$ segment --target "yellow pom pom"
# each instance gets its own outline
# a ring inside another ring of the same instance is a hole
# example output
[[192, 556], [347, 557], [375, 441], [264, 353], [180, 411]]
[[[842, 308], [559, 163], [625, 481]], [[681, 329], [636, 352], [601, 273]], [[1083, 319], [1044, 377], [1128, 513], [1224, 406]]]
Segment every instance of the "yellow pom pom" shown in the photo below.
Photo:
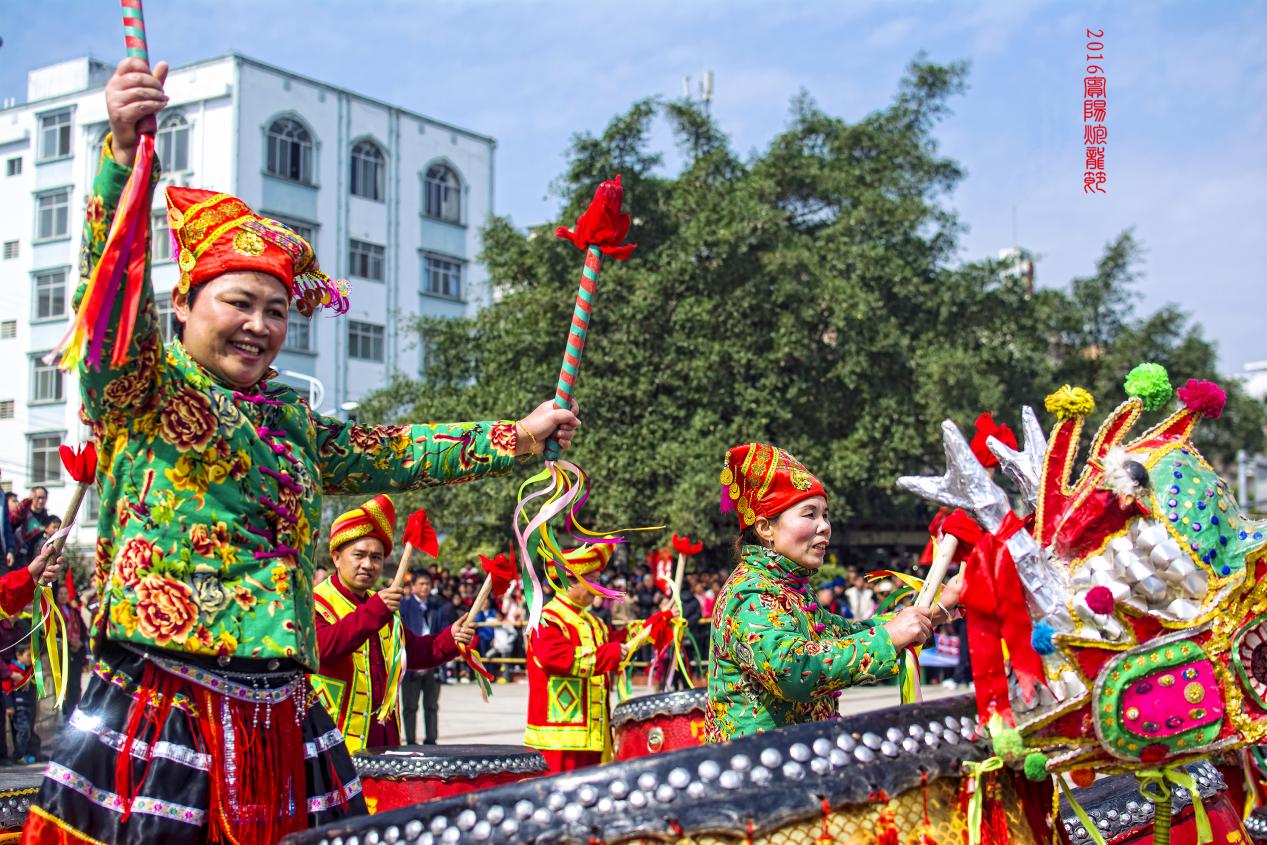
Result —
[[1073, 387], [1066, 385], [1045, 398], [1045, 406], [1048, 412], [1056, 415], [1060, 421], [1070, 417], [1082, 417], [1088, 415], [1094, 411], [1095, 405], [1092, 395], [1086, 390], [1080, 387]]

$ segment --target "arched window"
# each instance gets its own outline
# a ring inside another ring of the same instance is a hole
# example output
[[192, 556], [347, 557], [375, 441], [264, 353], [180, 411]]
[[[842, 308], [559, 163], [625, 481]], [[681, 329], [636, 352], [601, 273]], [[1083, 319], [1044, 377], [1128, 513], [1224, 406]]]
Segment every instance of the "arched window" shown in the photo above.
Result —
[[161, 162], [163, 172], [168, 174], [181, 172], [189, 170], [189, 124], [181, 114], [173, 114], [165, 118], [158, 131], [156, 138], [156, 149]]
[[354, 145], [351, 152], [351, 194], [376, 201], [383, 201], [385, 196], [384, 185], [385, 156], [377, 145], [367, 140], [362, 140]]
[[313, 142], [307, 129], [296, 120], [283, 117], [275, 121], [268, 130], [267, 169], [268, 173], [286, 179], [308, 184], [312, 184], [313, 156]]
[[461, 184], [456, 173], [450, 168], [442, 164], [435, 164], [427, 170], [424, 183], [424, 212], [426, 216], [453, 223], [461, 223]]

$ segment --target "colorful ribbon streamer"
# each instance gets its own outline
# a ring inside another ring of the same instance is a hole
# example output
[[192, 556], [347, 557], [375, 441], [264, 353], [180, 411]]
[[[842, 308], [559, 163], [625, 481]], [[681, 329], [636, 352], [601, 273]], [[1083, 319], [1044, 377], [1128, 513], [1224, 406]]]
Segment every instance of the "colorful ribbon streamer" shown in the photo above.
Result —
[[[1077, 801], [1066, 783], [1063, 774], [1056, 774], [1056, 781], [1059, 787], [1059, 794], [1063, 796], [1090, 837], [1096, 845], [1106, 845], [1104, 838], [1096, 825]], [[1052, 820], [1053, 830], [1053, 838], [1057, 838], [1056, 826], [1061, 824], [1059, 813], [1054, 811]]]
[[969, 780], [969, 787], [971, 791], [968, 807], [968, 825], [969, 845], [980, 845], [984, 797], [984, 776], [990, 772], [1001, 769], [1005, 763], [1000, 756], [993, 756], [979, 763], [968, 761], [963, 762], [963, 769]]

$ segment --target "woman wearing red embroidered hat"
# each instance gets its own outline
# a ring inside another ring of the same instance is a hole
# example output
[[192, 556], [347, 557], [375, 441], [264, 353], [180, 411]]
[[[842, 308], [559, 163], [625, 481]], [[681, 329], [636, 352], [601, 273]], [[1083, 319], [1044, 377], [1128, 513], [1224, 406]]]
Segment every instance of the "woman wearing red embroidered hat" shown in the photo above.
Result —
[[722, 510], [738, 512], [740, 532], [736, 542], [736, 566], [714, 605], [705, 735], [713, 742], [799, 723], [830, 718], [837, 713], [836, 693], [845, 687], [897, 676], [899, 653], [910, 645], [922, 644], [958, 601], [957, 584], [944, 588], [939, 609], [906, 608], [894, 616], [852, 621], [820, 608], [810, 589], [810, 575], [822, 566], [831, 534], [826, 493], [821, 483], [792, 455], [768, 444], [752, 443], [730, 448], [722, 474]]
[[[166, 199], [182, 277], [172, 299], [184, 336], [163, 346], [147, 266], [129, 264], [120, 284], [115, 239], [104, 249], [115, 216], [149, 215], [151, 187], [127, 184], [138, 136], [167, 102], [162, 87], [167, 65], [124, 60], [105, 89], [111, 131], [88, 203], [75, 330], [91, 325], [84, 346], [67, 346], [67, 362], [77, 361], [85, 416], [100, 448], [97, 583], [102, 608], [94, 622], [95, 670], [50, 765], [24, 833], [24, 842], [275, 842], [290, 832], [364, 811], [359, 782], [336, 727], [310, 693], [305, 673], [319, 668], [312, 585], [323, 493], [373, 494], [463, 481], [511, 470], [517, 456], [539, 450], [553, 433], [568, 447], [578, 423], [574, 415], [544, 403], [522, 420], [365, 427], [317, 414], [269, 368], [285, 339], [289, 309], [347, 311], [347, 286], [323, 274], [308, 242], [229, 195], [171, 187]], [[104, 287], [98, 265], [117, 269]]]

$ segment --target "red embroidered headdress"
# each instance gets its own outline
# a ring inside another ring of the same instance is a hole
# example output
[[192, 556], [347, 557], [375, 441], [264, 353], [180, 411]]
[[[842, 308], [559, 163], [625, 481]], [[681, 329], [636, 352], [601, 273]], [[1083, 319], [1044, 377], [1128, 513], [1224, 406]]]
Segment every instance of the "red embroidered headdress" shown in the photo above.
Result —
[[296, 308], [307, 317], [320, 306], [342, 315], [348, 310], [348, 283], [344, 280], [335, 280], [321, 271], [312, 246], [292, 230], [279, 222], [257, 215], [241, 200], [230, 195], [192, 188], [169, 187], [166, 192], [168, 215], [175, 253], [181, 270], [180, 290], [184, 292], [219, 275], [234, 271], [257, 271], [273, 275], [285, 284]]
[[366, 536], [371, 536], [380, 540], [384, 545], [386, 555], [390, 555], [393, 547], [393, 535], [396, 515], [393, 501], [386, 495], [378, 495], [359, 507], [345, 513], [336, 518], [331, 526], [329, 548], [332, 553], [344, 545]]
[[728, 450], [720, 479], [723, 489], [721, 500], [722, 512], [737, 510], [741, 530], [753, 525], [757, 516], [773, 517], [800, 501], [815, 496], [826, 496], [823, 485], [795, 457], [783, 450], [767, 444], [751, 443], [733, 447]]

